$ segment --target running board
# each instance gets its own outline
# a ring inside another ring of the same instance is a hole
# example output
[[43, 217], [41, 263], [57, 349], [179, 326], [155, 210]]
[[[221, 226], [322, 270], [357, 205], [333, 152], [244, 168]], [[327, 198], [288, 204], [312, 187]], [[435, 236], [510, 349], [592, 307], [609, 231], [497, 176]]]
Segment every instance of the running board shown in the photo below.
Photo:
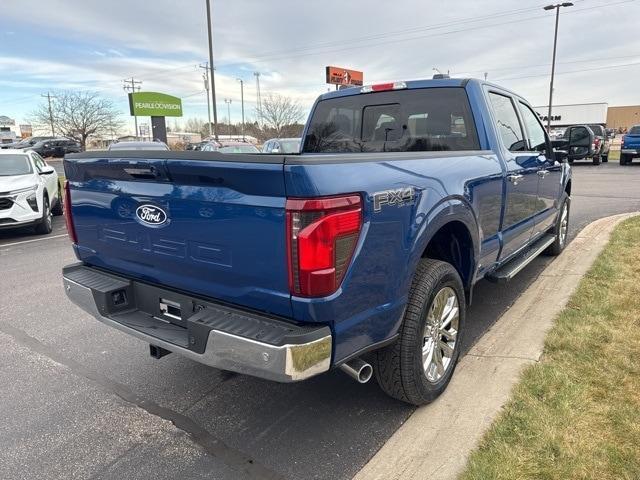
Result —
[[550, 234], [545, 234], [531, 246], [531, 247], [521, 254], [517, 256], [506, 264], [494, 271], [488, 274], [485, 278], [491, 282], [500, 283], [504, 283], [510, 280], [530, 263], [548, 247], [555, 241], [555, 236]]

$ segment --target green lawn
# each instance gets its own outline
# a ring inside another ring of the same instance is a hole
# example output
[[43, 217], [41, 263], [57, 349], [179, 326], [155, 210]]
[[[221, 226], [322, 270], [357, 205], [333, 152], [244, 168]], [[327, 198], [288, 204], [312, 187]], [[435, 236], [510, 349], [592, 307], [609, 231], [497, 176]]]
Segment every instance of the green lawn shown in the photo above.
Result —
[[462, 480], [517, 479], [594, 479], [603, 480], [640, 479], [640, 245], [640, 217], [623, 222], [615, 231], [609, 244], [586, 276], [546, 339], [544, 354], [539, 363], [526, 369], [503, 412], [484, 437], [479, 447], [471, 456]]

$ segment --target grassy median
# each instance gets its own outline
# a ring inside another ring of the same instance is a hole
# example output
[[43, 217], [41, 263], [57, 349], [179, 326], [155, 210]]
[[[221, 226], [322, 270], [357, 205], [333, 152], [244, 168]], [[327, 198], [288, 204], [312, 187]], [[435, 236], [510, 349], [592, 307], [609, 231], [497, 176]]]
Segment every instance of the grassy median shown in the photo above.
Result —
[[594, 479], [603, 480], [640, 479], [640, 217], [623, 222], [614, 232], [609, 244], [586, 276], [546, 339], [544, 354], [539, 363], [526, 369], [503, 412], [484, 437], [479, 447], [471, 456], [462, 480], [517, 479]]

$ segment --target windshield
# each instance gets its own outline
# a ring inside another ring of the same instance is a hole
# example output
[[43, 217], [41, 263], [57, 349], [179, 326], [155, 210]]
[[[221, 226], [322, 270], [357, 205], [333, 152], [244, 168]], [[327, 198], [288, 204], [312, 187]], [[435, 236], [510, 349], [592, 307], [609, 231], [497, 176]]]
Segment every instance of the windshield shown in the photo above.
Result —
[[282, 152], [280, 153], [298, 153], [300, 149], [300, 140], [282, 140], [279, 142], [282, 148]]
[[244, 153], [259, 153], [259, 150], [255, 146], [249, 145], [233, 145], [229, 146], [224, 146], [219, 148], [218, 151], [222, 153], [229, 153], [233, 154]]
[[589, 124], [591, 125], [588, 125], [596, 136], [604, 136], [604, 128], [600, 125], [595, 125]]
[[465, 89], [458, 87], [428, 88], [353, 95], [319, 101], [314, 111], [304, 141], [304, 153], [390, 152], [479, 150], [479, 141]]
[[0, 155], [0, 176], [11, 176], [24, 175], [32, 173], [32, 167], [27, 155]]
[[633, 126], [628, 132], [629, 135], [640, 135], [640, 126]]

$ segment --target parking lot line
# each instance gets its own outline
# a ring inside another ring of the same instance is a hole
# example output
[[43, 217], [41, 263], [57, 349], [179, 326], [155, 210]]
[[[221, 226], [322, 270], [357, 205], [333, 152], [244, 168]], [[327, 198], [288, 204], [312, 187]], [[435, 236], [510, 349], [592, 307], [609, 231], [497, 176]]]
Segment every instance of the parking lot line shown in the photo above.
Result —
[[66, 234], [62, 234], [50, 236], [34, 239], [16, 242], [5, 244], [0, 244], [0, 248], [8, 247], [23, 244], [35, 242], [45, 240], [64, 237], [68, 236], [68, 234], [64, 233]]

